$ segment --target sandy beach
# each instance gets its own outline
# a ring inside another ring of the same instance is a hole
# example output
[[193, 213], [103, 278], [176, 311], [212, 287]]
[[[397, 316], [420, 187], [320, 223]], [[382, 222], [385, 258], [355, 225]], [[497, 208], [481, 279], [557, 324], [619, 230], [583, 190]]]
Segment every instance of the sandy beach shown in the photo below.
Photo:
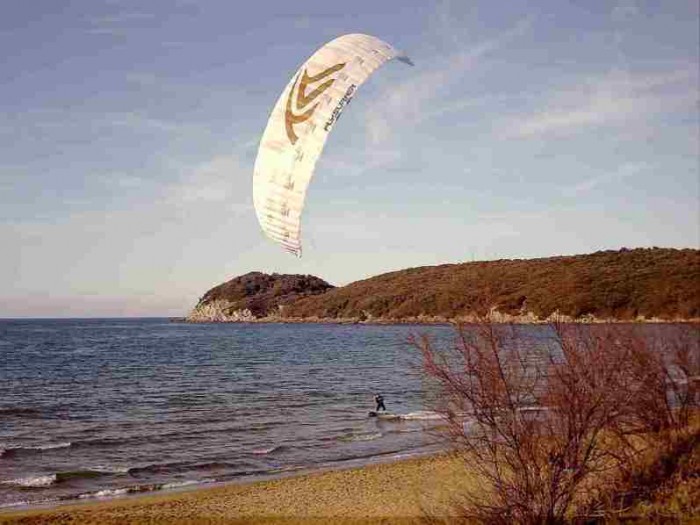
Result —
[[418, 523], [426, 509], [444, 515], [448, 513], [450, 500], [469, 479], [463, 462], [455, 456], [442, 454], [434, 456], [415, 458], [351, 469], [316, 472], [287, 478], [244, 484], [235, 483], [194, 490], [68, 505], [53, 508], [0, 513], [0, 523], [45, 524], [73, 523], [90, 524], [203, 523], [333, 523], [348, 524], [371, 523]]

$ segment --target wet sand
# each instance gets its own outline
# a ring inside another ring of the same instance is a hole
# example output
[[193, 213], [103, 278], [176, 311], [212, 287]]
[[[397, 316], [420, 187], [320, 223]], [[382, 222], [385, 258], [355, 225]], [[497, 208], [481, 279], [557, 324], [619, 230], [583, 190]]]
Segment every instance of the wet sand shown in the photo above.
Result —
[[449, 503], [463, 485], [472, 482], [462, 460], [454, 456], [442, 454], [350, 469], [318, 472], [281, 479], [244, 484], [235, 483], [193, 490], [69, 505], [47, 509], [0, 513], [0, 523], [45, 524], [83, 524], [226, 523], [295, 524], [309, 523], [360, 524], [369, 523], [398, 524], [418, 523], [426, 511], [443, 516], [450, 514]]

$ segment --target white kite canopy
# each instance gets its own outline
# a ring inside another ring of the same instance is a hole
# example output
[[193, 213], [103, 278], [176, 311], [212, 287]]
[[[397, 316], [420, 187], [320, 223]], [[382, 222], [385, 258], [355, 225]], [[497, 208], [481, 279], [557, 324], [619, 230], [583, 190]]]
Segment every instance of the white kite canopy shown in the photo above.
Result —
[[259, 222], [266, 235], [297, 256], [301, 255], [300, 221], [306, 193], [318, 158], [322, 151], [329, 132], [362, 83], [378, 68], [387, 61], [396, 58], [410, 64], [410, 60], [385, 42], [375, 37], [362, 34], [348, 34], [337, 38], [317, 50], [298, 70], [288, 84], [275, 105], [263, 134], [254, 168], [253, 187], [253, 200]]

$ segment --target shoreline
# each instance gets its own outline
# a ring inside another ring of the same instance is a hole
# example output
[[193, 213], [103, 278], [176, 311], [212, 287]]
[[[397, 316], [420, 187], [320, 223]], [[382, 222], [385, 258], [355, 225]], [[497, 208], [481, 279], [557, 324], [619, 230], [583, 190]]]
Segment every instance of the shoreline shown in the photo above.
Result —
[[374, 522], [381, 518], [383, 523], [410, 523], [424, 515], [426, 509], [443, 513], [461, 484], [470, 482], [464, 462], [450, 451], [390, 460], [360, 466], [332, 467], [254, 481], [234, 481], [194, 487], [184, 487], [156, 493], [138, 494], [93, 501], [73, 501], [42, 507], [0, 509], [0, 524], [21, 523], [43, 524], [68, 523], [172, 523], [184, 521], [192, 522], [281, 523], [302, 523], [330, 518], [349, 520], [353, 523]]
[[[249, 318], [242, 319], [238, 318], [223, 319], [219, 318], [206, 319], [200, 318], [193, 318], [187, 317], [169, 318], [170, 322], [190, 324], [313, 324], [346, 325], [395, 326], [415, 325], [420, 326], [450, 326], [476, 324], [484, 323], [484, 319], [470, 318], [436, 318], [377, 319], [365, 320], [357, 318], [293, 318], [271, 317]], [[568, 324], [596, 325], [601, 324], [628, 324], [637, 325], [686, 324], [691, 325], [700, 324], [700, 318], [676, 319], [645, 318], [635, 319], [572, 318], [565, 316], [543, 319], [530, 319], [526, 317], [512, 316], [500, 316], [485, 320], [497, 324], [536, 325], [544, 326], [557, 322], [562, 322]]]
[[[209, 479], [198, 481], [172, 482], [138, 484], [112, 490], [88, 492], [71, 497], [63, 497], [4, 505], [0, 505], [0, 519], [6, 513], [28, 512], [36, 510], [50, 511], [61, 507], [79, 505], [79, 506], [153, 496], [168, 495], [174, 493], [203, 490], [230, 485], [250, 485], [302, 476], [357, 469], [368, 467], [450, 454], [448, 448], [421, 450], [422, 447], [407, 452], [395, 453], [385, 453], [317, 464], [243, 475], [224, 480]], [[27, 490], [34, 490], [33, 486]]]

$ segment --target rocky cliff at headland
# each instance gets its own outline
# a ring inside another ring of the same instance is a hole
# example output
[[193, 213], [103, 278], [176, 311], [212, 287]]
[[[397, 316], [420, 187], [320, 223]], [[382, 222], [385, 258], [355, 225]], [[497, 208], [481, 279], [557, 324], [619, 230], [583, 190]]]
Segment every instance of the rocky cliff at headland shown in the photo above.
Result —
[[583, 321], [700, 321], [700, 251], [695, 249], [623, 249], [616, 251], [603, 251], [585, 255], [563, 256], [524, 260], [503, 260], [443, 265], [408, 269], [384, 274], [337, 288], [314, 276], [267, 274], [255, 272], [233, 279], [208, 291], [186, 319], [190, 321], [355, 322], [391, 323], [471, 321], [489, 311], [496, 320], [522, 322], [545, 322], [555, 317]]

